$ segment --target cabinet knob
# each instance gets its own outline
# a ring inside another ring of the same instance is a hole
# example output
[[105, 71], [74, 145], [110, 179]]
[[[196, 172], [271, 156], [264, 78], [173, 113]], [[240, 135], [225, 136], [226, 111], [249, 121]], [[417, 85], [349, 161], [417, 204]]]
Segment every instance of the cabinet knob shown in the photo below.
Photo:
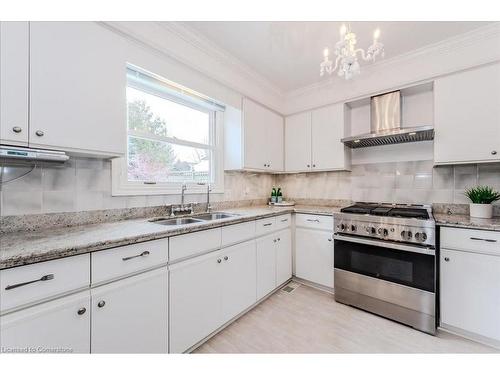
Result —
[[495, 150], [491, 151], [492, 156], [493, 155], [496, 155], [498, 153], [496, 152], [498, 151]]
[[38, 136], [41, 137], [44, 135], [44, 132], [40, 130], [38, 130], [34, 133]]
[[276, 243], [277, 241], [277, 239], [275, 239], [272, 241]]
[[316, 165], [314, 164], [312, 164], [312, 167], [316, 167]]
[[221, 259], [217, 259], [217, 263], [221, 263], [223, 261]]
[[445, 257], [444, 259], [447, 263], [448, 261], [449, 263], [450, 259], [449, 257]]
[[17, 133], [21, 133], [22, 132], [22, 128], [18, 126], [16, 126], [12, 128], [13, 132]]
[[307, 164], [307, 168], [310, 168], [310, 164]]
[[87, 308], [83, 307], [79, 309], [78, 309], [77, 313], [78, 315], [82, 315], [85, 314], [86, 310], [86, 309]]
[[277, 241], [280, 241], [280, 238], [277, 238]]
[[228, 256], [224, 256], [223, 260], [224, 259], [226, 261], [229, 259]]
[[328, 241], [331, 242], [332, 242], [332, 238], [328, 238]]
[[106, 303], [104, 302], [106, 301], [102, 300], [98, 302], [97, 306], [100, 308], [104, 307]]

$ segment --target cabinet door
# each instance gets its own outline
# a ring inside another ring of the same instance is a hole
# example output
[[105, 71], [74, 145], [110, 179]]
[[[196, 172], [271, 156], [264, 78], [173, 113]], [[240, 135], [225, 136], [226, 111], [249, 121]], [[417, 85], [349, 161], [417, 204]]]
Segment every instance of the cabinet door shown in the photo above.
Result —
[[328, 287], [333, 288], [333, 272], [334, 266], [333, 262], [334, 256], [334, 249], [331, 232], [300, 228], [296, 228], [296, 244], [295, 273], [297, 277]]
[[5, 22], [0, 22], [0, 143], [5, 144], [27, 146], [29, 130], [28, 125], [28, 81], [29, 59], [29, 26], [28, 22]]
[[257, 300], [262, 298], [276, 288], [276, 249], [277, 235], [273, 233], [273, 234], [260, 238], [256, 240], [257, 256]]
[[255, 239], [244, 243], [232, 246], [223, 250], [223, 279], [221, 287], [222, 289], [222, 321], [225, 323], [249, 307], [256, 302], [256, 248]]
[[168, 281], [168, 272], [166, 268], [161, 268], [92, 289], [92, 353], [167, 353], [168, 334], [167, 330], [168, 324], [167, 307]]
[[344, 136], [344, 104], [340, 103], [322, 108], [312, 111], [312, 170], [327, 170], [346, 169], [349, 167], [348, 162], [348, 151], [341, 140]]
[[290, 228], [277, 233], [278, 239], [276, 250], [276, 286], [281, 285], [292, 277], [292, 255], [291, 232]]
[[307, 112], [287, 117], [285, 121], [285, 170], [291, 172], [310, 171], [311, 167], [311, 112]]
[[90, 353], [90, 294], [86, 291], [45, 303], [29, 308], [5, 315], [0, 317], [0, 345], [4, 351], [18, 348], [27, 348], [33, 352]]
[[267, 149], [268, 141], [266, 118], [267, 120], [266, 109], [258, 104], [248, 99], [244, 98], [243, 101], [243, 124], [244, 130], [243, 134], [244, 144], [244, 168], [263, 170], [268, 170], [268, 153]]
[[30, 55], [31, 63], [30, 82], [30, 145], [42, 147], [107, 155], [123, 155], [126, 150], [126, 62], [124, 54], [124, 40], [112, 32], [93, 22], [32, 22], [30, 28]]
[[449, 163], [487, 161], [500, 161], [500, 63], [440, 78], [434, 82], [435, 115], [434, 159], [436, 163]]
[[269, 110], [267, 116], [268, 118], [265, 135], [267, 144], [267, 149], [268, 169], [272, 171], [284, 171], [284, 130], [283, 117]]
[[221, 251], [212, 253], [189, 260], [170, 266], [170, 291], [169, 295], [170, 301], [169, 305], [170, 317], [170, 353], [182, 353], [210, 334], [222, 324], [221, 315], [221, 285], [223, 264]]
[[500, 257], [445, 249], [441, 249], [440, 262], [440, 278], [441, 322], [454, 327], [500, 341]]

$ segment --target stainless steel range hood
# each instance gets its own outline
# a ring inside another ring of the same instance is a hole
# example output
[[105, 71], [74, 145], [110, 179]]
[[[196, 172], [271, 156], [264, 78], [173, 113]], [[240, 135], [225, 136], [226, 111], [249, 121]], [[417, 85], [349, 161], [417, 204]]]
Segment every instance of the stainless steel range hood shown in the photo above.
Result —
[[38, 161], [59, 163], [63, 163], [70, 158], [64, 152], [58, 151], [38, 149], [19, 147], [12, 146], [0, 145], [0, 160], [25, 161]]
[[344, 138], [341, 141], [347, 146], [351, 148], [356, 148], [423, 141], [432, 140], [434, 137], [434, 130], [433, 126], [426, 126], [407, 128], [401, 128], [402, 109], [401, 94], [399, 90], [370, 98], [370, 113], [371, 131], [370, 133]]

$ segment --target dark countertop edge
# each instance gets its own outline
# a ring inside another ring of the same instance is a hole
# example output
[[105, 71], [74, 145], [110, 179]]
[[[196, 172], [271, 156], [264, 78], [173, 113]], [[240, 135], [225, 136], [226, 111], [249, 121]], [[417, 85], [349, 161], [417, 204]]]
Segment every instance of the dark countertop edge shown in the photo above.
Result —
[[[22, 258], [22, 256], [0, 261], [0, 271], [32, 264], [85, 254], [148, 241], [162, 239], [205, 230], [219, 228], [231, 225], [277, 216], [294, 213], [305, 213], [330, 216], [334, 214], [328, 211], [338, 207], [329, 207], [324, 211], [316, 209], [298, 208], [291, 206], [289, 207], [280, 207], [279, 210], [274, 212], [244, 215], [216, 222], [207, 222], [193, 227], [187, 226], [180, 227], [170, 230], [161, 230], [156, 233], [130, 237], [125, 237], [119, 240], [113, 240], [104, 242], [91, 243], [87, 245], [73, 248], [69, 247], [63, 250], [58, 249], [37, 255], [30, 254]], [[248, 209], [254, 209], [253, 207]]]

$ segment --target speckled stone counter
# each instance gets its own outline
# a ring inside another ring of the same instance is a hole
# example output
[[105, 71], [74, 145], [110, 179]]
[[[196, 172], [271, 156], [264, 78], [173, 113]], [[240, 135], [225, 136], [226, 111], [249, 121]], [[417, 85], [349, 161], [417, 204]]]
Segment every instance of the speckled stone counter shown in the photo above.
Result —
[[485, 219], [473, 218], [468, 215], [444, 214], [440, 214], [434, 213], [434, 217], [437, 225], [442, 226], [463, 228], [474, 229], [479, 229], [495, 231], [500, 231], [500, 217], [495, 217], [491, 219]]
[[213, 228], [293, 212], [330, 215], [339, 211], [341, 207], [311, 206], [304, 206], [300, 205], [292, 207], [278, 207], [256, 206], [245, 208], [227, 209], [223, 211], [239, 215], [230, 218], [180, 226], [166, 226], [151, 222], [146, 218], [125, 220], [114, 222], [93, 224], [59, 228], [7, 233], [2, 234], [0, 241], [0, 269], [3, 269], [76, 255], [151, 240]]

